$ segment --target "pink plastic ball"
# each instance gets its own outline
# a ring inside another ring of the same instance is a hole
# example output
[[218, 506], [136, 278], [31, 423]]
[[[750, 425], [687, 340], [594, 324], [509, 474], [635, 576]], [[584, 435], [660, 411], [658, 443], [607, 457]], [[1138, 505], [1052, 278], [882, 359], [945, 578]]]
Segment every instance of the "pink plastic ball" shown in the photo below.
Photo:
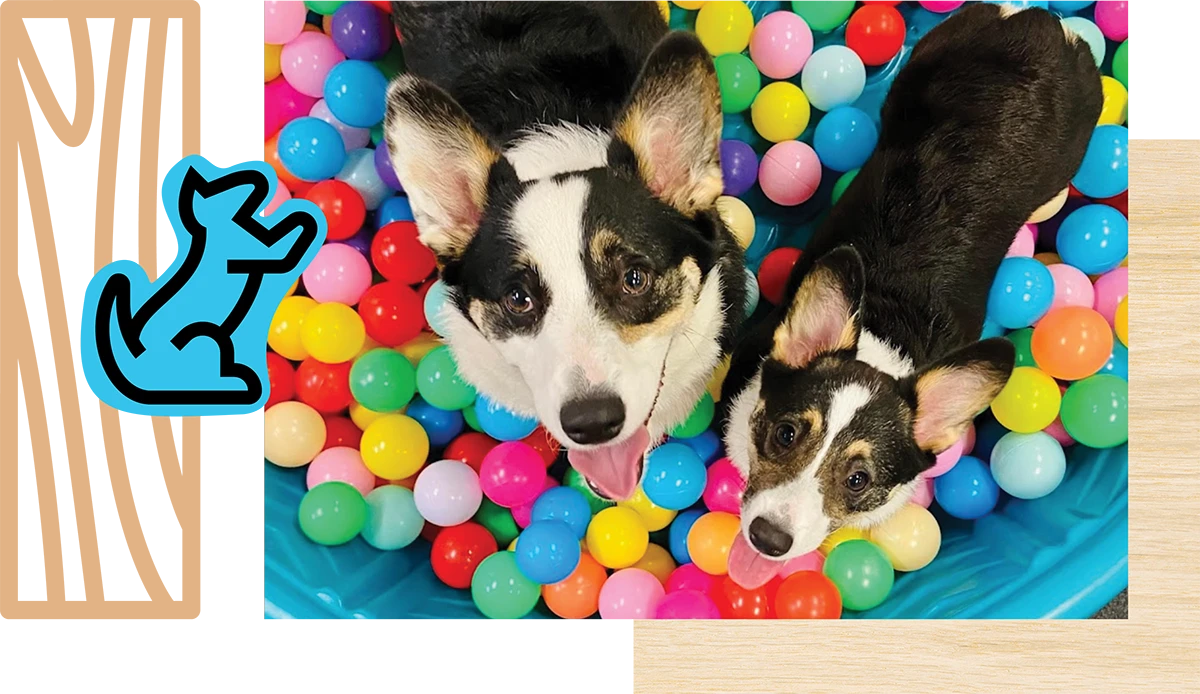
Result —
[[320, 98], [313, 106], [308, 115], [315, 117], [330, 124], [341, 134], [345, 148], [347, 152], [365, 147], [370, 143], [370, 130], [365, 128], [356, 128], [345, 124], [336, 119], [330, 111], [325, 100]]
[[480, 477], [483, 493], [497, 505], [510, 509], [533, 500], [542, 491], [546, 475], [545, 464], [539, 453], [531, 447], [520, 441], [512, 441], [498, 444], [486, 454], [480, 468]]
[[1029, 229], [1032, 235], [1035, 242], [1035, 244], [1039, 237], [1039, 225], [1036, 223], [1028, 222], [1022, 226]]
[[1095, 4], [1094, 23], [1099, 27], [1103, 35], [1110, 40], [1120, 42], [1128, 39], [1128, 3], [1124, 1], [1101, 0]]
[[719, 619], [720, 615], [717, 607], [708, 595], [699, 591], [691, 590], [680, 590], [666, 595], [659, 601], [654, 613], [654, 619]]
[[419, 474], [412, 490], [416, 507], [422, 518], [438, 526], [448, 527], [464, 523], [476, 513], [482, 501], [482, 493], [478, 476], [470, 466], [458, 460], [442, 460], [426, 466]]
[[923, 475], [918, 477], [917, 485], [910, 502], [916, 504], [928, 509], [934, 498], [934, 480]]
[[292, 120], [308, 114], [315, 103], [315, 99], [296, 90], [286, 79], [277, 78], [265, 84], [264, 91], [264, 138], [268, 139], [272, 137], [285, 125]]
[[973, 451], [976, 439], [976, 430], [973, 421], [968, 427], [964, 437], [964, 445], [963, 454], [969, 454]]
[[928, 478], [933, 478], [944, 474], [954, 467], [962, 456], [965, 444], [965, 437], [955, 442], [952, 446], [936, 456], [936, 461], [934, 466], [922, 474]]
[[[1076, 442], [1065, 429], [1062, 423], [1061, 416], [1057, 416], [1054, 421], [1042, 431], [1050, 435], [1064, 447], [1072, 445]], [[1060, 393], [1065, 394], [1067, 387], [1059, 384]]]
[[679, 565], [670, 575], [666, 585], [666, 591], [670, 593], [685, 590], [699, 591], [707, 594], [717, 587], [720, 579], [705, 572], [692, 563]]
[[372, 286], [372, 274], [369, 262], [363, 254], [349, 245], [341, 243], [330, 243], [322, 246], [311, 263], [304, 271], [302, 275], [304, 286], [310, 296], [319, 303], [336, 302], [351, 306], [356, 305], [364, 293]]
[[784, 578], [800, 571], [810, 571], [821, 572], [823, 568], [825, 557], [818, 551], [815, 550], [811, 552], [789, 560], [782, 565], [777, 576]]
[[292, 198], [291, 194], [286, 185], [281, 182], [277, 182], [275, 191], [272, 197], [268, 202], [264, 209], [259, 216], [266, 216], [272, 214], [281, 205]]
[[1116, 308], [1120, 302], [1128, 293], [1128, 267], [1118, 267], [1103, 275], [1097, 279], [1094, 285], [1094, 297], [1093, 308], [1102, 315], [1109, 324], [1113, 327]]
[[919, 5], [925, 9], [935, 13], [947, 13], [952, 11], [964, 4], [965, 0], [920, 0]]
[[704, 503], [710, 511], [723, 511], [737, 515], [740, 514], [740, 501], [741, 495], [745, 488], [745, 482], [740, 473], [728, 458], [722, 458], [708, 468], [706, 485], [703, 494]]
[[627, 568], [614, 572], [604, 583], [599, 594], [599, 612], [602, 619], [648, 619], [654, 616], [657, 605], [663, 600], [665, 592], [663, 586], [655, 576], [646, 570], [635, 568]]
[[346, 59], [330, 37], [321, 32], [311, 31], [302, 33], [283, 47], [281, 54], [281, 68], [284, 78], [301, 93], [313, 97], [321, 97], [325, 80], [332, 67]]
[[778, 11], [767, 15], [754, 27], [749, 46], [750, 57], [763, 75], [775, 79], [788, 79], [799, 73], [813, 51], [813, 35], [805, 20], [791, 11]]
[[767, 197], [778, 204], [786, 206], [798, 205], [809, 199], [816, 191], [821, 181], [821, 164], [816, 153], [808, 144], [794, 140], [787, 140], [774, 145], [766, 152], [760, 164], [758, 180], [761, 188]]
[[307, 14], [307, 10], [302, 2], [291, 0], [266, 0], [265, 5], [264, 30], [264, 42], [270, 44], [285, 44], [296, 38], [303, 30]]
[[1048, 269], [1053, 279], [1054, 295], [1050, 311], [1069, 306], [1075, 306], [1089, 308], [1093, 307], [1094, 297], [1093, 286], [1086, 274], [1073, 266], [1063, 263], [1049, 265]]
[[518, 527], [523, 528], [527, 527], [531, 522], [531, 516], [533, 507], [537, 500], [545, 491], [560, 485], [553, 477], [546, 476], [542, 490], [532, 500], [514, 507], [511, 510], [512, 516]]
[[1029, 229], [1029, 225], [1023, 225], [1018, 231], [1006, 254], [1006, 257], [1032, 257], [1035, 250], [1035, 238], [1033, 232]]
[[365, 496], [375, 488], [376, 477], [363, 463], [359, 450], [348, 447], [334, 447], [325, 450], [318, 454], [309, 465], [306, 476], [307, 487], [310, 489], [324, 482], [335, 481], [344, 482], [354, 487]]

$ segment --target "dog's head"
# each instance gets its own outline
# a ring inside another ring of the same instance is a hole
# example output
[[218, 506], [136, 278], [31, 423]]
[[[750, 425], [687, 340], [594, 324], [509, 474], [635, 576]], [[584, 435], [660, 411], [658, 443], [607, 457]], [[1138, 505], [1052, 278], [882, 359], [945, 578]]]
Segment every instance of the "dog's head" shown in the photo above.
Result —
[[501, 151], [478, 129], [458, 102], [438, 87], [412, 75], [398, 78], [389, 89], [385, 132], [396, 171], [408, 194], [423, 242], [435, 252], [451, 298], [444, 316], [448, 342], [465, 377], [487, 395], [520, 413], [538, 416], [554, 436], [572, 450], [572, 462], [605, 496], [628, 499], [639, 481], [643, 456], [653, 438], [687, 416], [720, 354], [699, 349], [684, 383], [668, 383], [679, 371], [668, 358], [673, 346], [715, 341], [721, 313], [717, 259], [719, 235], [726, 233], [713, 203], [723, 190], [718, 152], [722, 123], [719, 92], [710, 57], [694, 36], [680, 32], [669, 35], [653, 51], [611, 132], [565, 124], [543, 126]]
[[[1003, 338], [980, 341], [955, 351], [909, 375], [896, 378], [856, 358], [861, 329], [864, 271], [858, 252], [842, 246], [819, 259], [804, 278], [774, 335], [772, 349], [757, 375], [737, 397], [731, 411], [727, 437], [729, 452], [748, 479], [742, 502], [742, 541], [759, 554], [782, 561], [815, 550], [827, 535], [843, 526], [868, 527], [888, 518], [911, 498], [919, 474], [933, 466], [936, 454], [950, 447], [1004, 386], [1013, 368], [1014, 348]], [[737, 567], [731, 552], [730, 575], [748, 571], [759, 558], [738, 552], [745, 562]]]

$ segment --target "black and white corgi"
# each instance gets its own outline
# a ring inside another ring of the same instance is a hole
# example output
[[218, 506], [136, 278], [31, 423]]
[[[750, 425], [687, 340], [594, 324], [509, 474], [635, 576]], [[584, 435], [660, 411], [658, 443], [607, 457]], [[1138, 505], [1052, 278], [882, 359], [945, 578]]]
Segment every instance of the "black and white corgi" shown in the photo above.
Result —
[[731, 403], [726, 422], [727, 451], [747, 479], [741, 510], [741, 530], [729, 555], [729, 575], [747, 588], [763, 584], [776, 574], [779, 562], [815, 550], [827, 535], [843, 526], [868, 527], [888, 518], [912, 497], [919, 474], [933, 466], [935, 454], [951, 446], [1004, 386], [1014, 365], [1014, 348], [1003, 337], [979, 341], [990, 283], [1018, 228], [1042, 205], [1064, 190], [1081, 161], [1102, 106], [1100, 75], [1086, 43], [1065, 31], [1056, 16], [1037, 8], [1017, 12], [989, 3], [966, 7], [927, 33], [897, 76], [883, 106], [878, 147], [813, 238], [789, 280], [787, 300], [737, 348], [726, 387]]
[[691, 32], [669, 32], [656, 3], [544, 2], [395, 2], [392, 11], [408, 70], [388, 87], [385, 137], [398, 176], [410, 199], [423, 242], [434, 251], [449, 292], [446, 339], [462, 373], [481, 392], [519, 414], [536, 416], [569, 450], [570, 461], [604, 496], [623, 500], [636, 492], [646, 452], [689, 414], [717, 363], [731, 350], [745, 295], [742, 252], [713, 205], [723, 189], [719, 155], [722, 120], [719, 90], [711, 57]]

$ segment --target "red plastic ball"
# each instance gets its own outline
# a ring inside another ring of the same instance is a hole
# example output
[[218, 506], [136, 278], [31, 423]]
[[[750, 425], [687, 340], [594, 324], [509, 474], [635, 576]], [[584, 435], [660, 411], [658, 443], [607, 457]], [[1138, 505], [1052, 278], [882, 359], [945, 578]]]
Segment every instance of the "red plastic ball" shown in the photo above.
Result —
[[470, 586], [472, 577], [479, 564], [488, 556], [498, 551], [498, 545], [492, 534], [480, 524], [467, 522], [460, 525], [444, 528], [433, 542], [431, 553], [432, 568], [436, 576], [445, 583], [453, 588], [464, 589]]
[[327, 218], [327, 241], [345, 240], [355, 235], [361, 229], [366, 217], [366, 208], [360, 193], [350, 185], [342, 181], [331, 179], [317, 182], [305, 193], [304, 198], [314, 203]]
[[380, 10], [386, 14], [391, 14], [392, 8], [392, 4], [390, 0], [370, 0], [372, 4], [376, 6]]
[[801, 250], [784, 246], [771, 251], [763, 260], [758, 271], [758, 280], [761, 296], [773, 305], [778, 306], [782, 301], [788, 278], [794, 266], [801, 256]]
[[1108, 205], [1119, 211], [1123, 216], [1128, 217], [1128, 189], [1112, 197], [1096, 200], [1096, 203]]
[[362, 432], [348, 417], [332, 415], [323, 415], [326, 427], [326, 440], [322, 450], [337, 447], [346, 447], [359, 449], [361, 440]]
[[539, 453], [548, 469], [557, 459], [560, 448], [560, 445], [540, 424], [534, 431], [522, 441]]
[[1068, 186], [1068, 197], [1070, 198], [1083, 197], [1083, 195], [1074, 185], [1069, 183]]
[[410, 285], [422, 282], [435, 270], [436, 262], [434, 254], [419, 241], [416, 223], [409, 221], [396, 221], [385, 225], [378, 230], [371, 244], [371, 259], [377, 271], [387, 279]]
[[[433, 543], [445, 528], [429, 522], [425, 522], [420, 533], [421, 537], [431, 543]], [[394, 482], [399, 486], [403, 486], [411, 491], [412, 485], [403, 484], [403, 480]]]
[[846, 45], [857, 53], [865, 65], [876, 66], [885, 64], [898, 53], [903, 44], [906, 31], [904, 19], [897, 9], [887, 5], [875, 4], [861, 7], [851, 17], [847, 25], [845, 39]]
[[465, 463], [478, 473], [484, 458], [489, 451], [500, 443], [488, 435], [478, 432], [467, 432], [454, 439], [445, 449], [442, 458], [450, 460], [459, 460]]
[[323, 414], [334, 414], [346, 409], [354, 401], [349, 386], [349, 378], [352, 362], [348, 361], [338, 364], [326, 364], [310, 357], [302, 361], [296, 372], [295, 387], [298, 399]]
[[736, 583], [729, 576], [725, 576], [711, 595], [717, 607], [722, 619], [772, 619], [774, 615], [774, 601], [778, 588], [781, 583], [780, 579], [774, 579], [765, 585], [753, 590], [744, 588]]
[[831, 580], [818, 571], [800, 571], [789, 576], [779, 585], [774, 602], [775, 614], [778, 619], [839, 619], [842, 612], [842, 602], [840, 594]]
[[402, 345], [417, 337], [424, 326], [425, 321], [422, 301], [416, 292], [402, 282], [392, 281], [384, 281], [369, 288], [360, 299], [358, 306], [358, 312], [363, 321], [367, 335], [384, 346], [393, 347]]
[[275, 404], [293, 399], [295, 395], [295, 369], [288, 360], [276, 353], [268, 351], [266, 356], [269, 381], [269, 397], [263, 409], [268, 409]]

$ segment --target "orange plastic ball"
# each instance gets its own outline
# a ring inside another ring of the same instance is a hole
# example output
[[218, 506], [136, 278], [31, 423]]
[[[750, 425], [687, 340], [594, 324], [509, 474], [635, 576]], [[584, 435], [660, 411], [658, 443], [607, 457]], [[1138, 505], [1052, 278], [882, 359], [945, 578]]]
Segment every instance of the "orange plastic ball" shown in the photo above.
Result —
[[1038, 366], [1055, 378], [1065, 380], [1078, 380], [1093, 375], [1104, 365], [1111, 355], [1113, 346], [1113, 335], [1112, 330], [1103, 316], [1092, 308], [1076, 306], [1066, 306], [1051, 311], [1036, 324], [1031, 338], [1031, 349], [1033, 357]]
[[600, 592], [607, 577], [607, 571], [587, 553], [583, 553], [576, 568], [566, 579], [554, 584], [550, 584], [542, 586], [542, 595], [547, 607], [556, 615], [565, 619], [584, 619], [591, 616], [597, 612]]
[[657, 544], [650, 542], [644, 555], [633, 567], [645, 570], [655, 576], [665, 586], [671, 574], [676, 569], [676, 563], [668, 550]]
[[689, 530], [687, 541], [689, 555], [698, 568], [710, 575], [719, 576], [727, 574], [728, 568], [728, 555], [733, 542], [739, 530], [740, 522], [738, 516], [725, 512], [710, 512], [698, 518]]

